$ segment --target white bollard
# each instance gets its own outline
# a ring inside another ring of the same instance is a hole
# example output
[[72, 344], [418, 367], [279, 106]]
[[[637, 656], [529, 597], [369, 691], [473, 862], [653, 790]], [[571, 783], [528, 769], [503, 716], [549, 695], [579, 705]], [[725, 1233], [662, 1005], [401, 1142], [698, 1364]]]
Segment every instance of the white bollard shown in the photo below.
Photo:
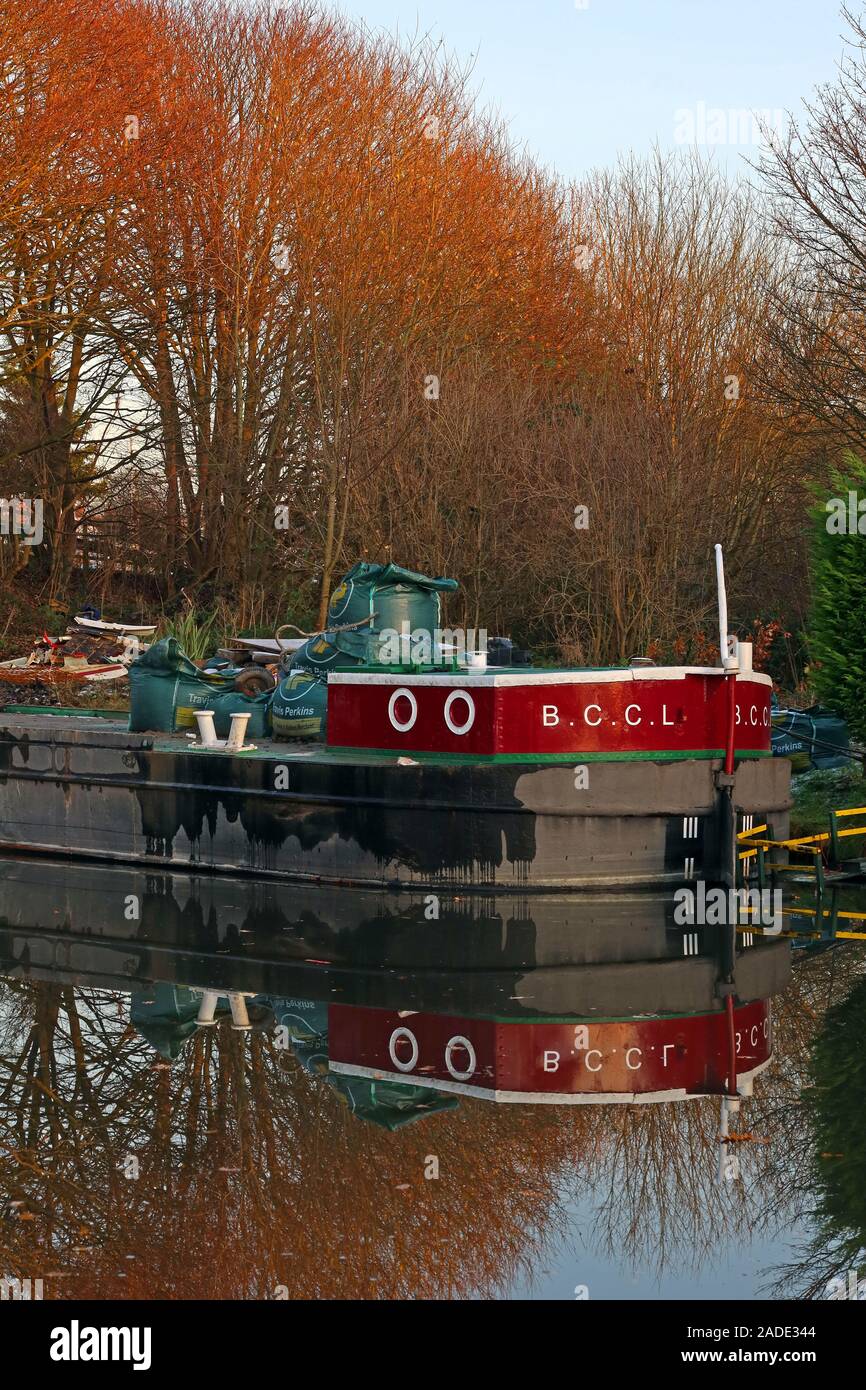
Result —
[[232, 714], [229, 734], [226, 744], [226, 751], [231, 752], [239, 751], [244, 746], [247, 725], [250, 718], [250, 713], [238, 713]]
[[217, 741], [214, 724], [214, 712], [209, 710], [195, 711], [195, 716], [198, 726], [199, 736], [201, 745], [205, 747], [213, 747], [217, 745]]
[[219, 991], [205, 990], [202, 994], [202, 998], [196, 1022], [199, 1027], [209, 1027], [215, 1025], [215, 1013], [218, 1002], [221, 996]]
[[237, 1031], [250, 1031], [252, 1026], [249, 1019], [245, 996], [240, 993], [230, 993], [228, 997], [232, 1016], [232, 1030]]

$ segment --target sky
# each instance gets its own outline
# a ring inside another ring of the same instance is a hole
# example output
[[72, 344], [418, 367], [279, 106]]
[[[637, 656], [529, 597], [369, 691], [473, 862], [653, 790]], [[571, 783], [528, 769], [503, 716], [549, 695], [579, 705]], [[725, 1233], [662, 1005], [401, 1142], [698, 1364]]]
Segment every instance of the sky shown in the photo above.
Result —
[[817, 84], [834, 80], [843, 51], [845, 26], [836, 0], [338, 0], [338, 9], [371, 28], [404, 34], [431, 33], [463, 62], [474, 60], [474, 84], [482, 100], [505, 118], [514, 142], [565, 179], [580, 179], [597, 166], [613, 167], [619, 155], [648, 153], [655, 141], [666, 150], [694, 141], [711, 150], [731, 174], [756, 150], [750, 112], [767, 111], [778, 126], [785, 111], [798, 112]]

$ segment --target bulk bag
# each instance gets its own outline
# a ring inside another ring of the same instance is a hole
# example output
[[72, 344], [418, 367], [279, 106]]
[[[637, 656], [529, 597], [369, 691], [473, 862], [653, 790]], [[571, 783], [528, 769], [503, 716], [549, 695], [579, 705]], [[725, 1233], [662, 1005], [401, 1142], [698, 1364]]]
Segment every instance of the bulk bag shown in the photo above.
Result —
[[327, 712], [327, 684], [325, 680], [304, 670], [291, 670], [280, 682], [277, 688], [270, 697], [272, 730], [275, 738], [324, 739], [326, 730]]
[[128, 728], [131, 732], [197, 730], [195, 715], [197, 710], [213, 709], [216, 735], [221, 738], [227, 737], [233, 712], [245, 712], [251, 715], [247, 728], [247, 738], [266, 737], [270, 726], [270, 691], [252, 698], [232, 689], [237, 668], [214, 672], [201, 671], [183, 652], [176, 638], [168, 636], [154, 644], [129, 666], [130, 711]]
[[826, 708], [817, 704], [803, 711], [789, 710], [774, 710], [772, 714], [772, 749], [774, 756], [790, 757], [794, 772], [812, 769], [826, 769], [844, 767], [850, 765], [848, 729], [845, 721]]
[[441, 593], [455, 591], [458, 587], [457, 580], [440, 577], [432, 578], [396, 565], [359, 562], [345, 576], [331, 596], [328, 611], [328, 628], [344, 626], [375, 616], [371, 625], [376, 630], [391, 629], [401, 632], [403, 622], [408, 622], [410, 630], [420, 629], [431, 632], [440, 625]]

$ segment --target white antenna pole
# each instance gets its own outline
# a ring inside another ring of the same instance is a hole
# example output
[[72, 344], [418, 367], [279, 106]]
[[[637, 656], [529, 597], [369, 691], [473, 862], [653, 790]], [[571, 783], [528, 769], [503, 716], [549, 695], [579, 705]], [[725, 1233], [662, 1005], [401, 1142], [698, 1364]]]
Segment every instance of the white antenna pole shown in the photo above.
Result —
[[718, 602], [719, 640], [721, 665], [726, 670], [736, 671], [739, 665], [736, 651], [736, 642], [730, 640], [728, 630], [728, 616], [722, 545], [717, 542], [714, 547], [715, 553]]

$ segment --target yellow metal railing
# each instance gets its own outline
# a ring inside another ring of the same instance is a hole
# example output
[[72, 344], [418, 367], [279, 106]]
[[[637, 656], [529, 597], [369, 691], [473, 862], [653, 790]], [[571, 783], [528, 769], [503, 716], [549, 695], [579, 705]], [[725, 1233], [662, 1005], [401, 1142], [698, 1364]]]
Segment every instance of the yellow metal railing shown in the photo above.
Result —
[[[840, 827], [838, 821], [856, 817], [866, 817], [866, 806], [830, 810], [828, 831], [780, 840], [756, 837], [768, 829], [766, 824], [738, 832], [737, 842], [745, 847], [737, 853], [744, 877], [751, 871], [751, 860], [756, 862], [759, 881], [762, 885], [766, 872], [814, 874], [819, 885], [823, 887], [825, 849], [828, 866], [838, 869], [840, 862], [840, 842], [847, 838], [866, 837], [866, 825]], [[813, 864], [793, 863], [767, 860], [767, 853], [775, 850], [786, 851], [790, 854], [813, 856]]]

